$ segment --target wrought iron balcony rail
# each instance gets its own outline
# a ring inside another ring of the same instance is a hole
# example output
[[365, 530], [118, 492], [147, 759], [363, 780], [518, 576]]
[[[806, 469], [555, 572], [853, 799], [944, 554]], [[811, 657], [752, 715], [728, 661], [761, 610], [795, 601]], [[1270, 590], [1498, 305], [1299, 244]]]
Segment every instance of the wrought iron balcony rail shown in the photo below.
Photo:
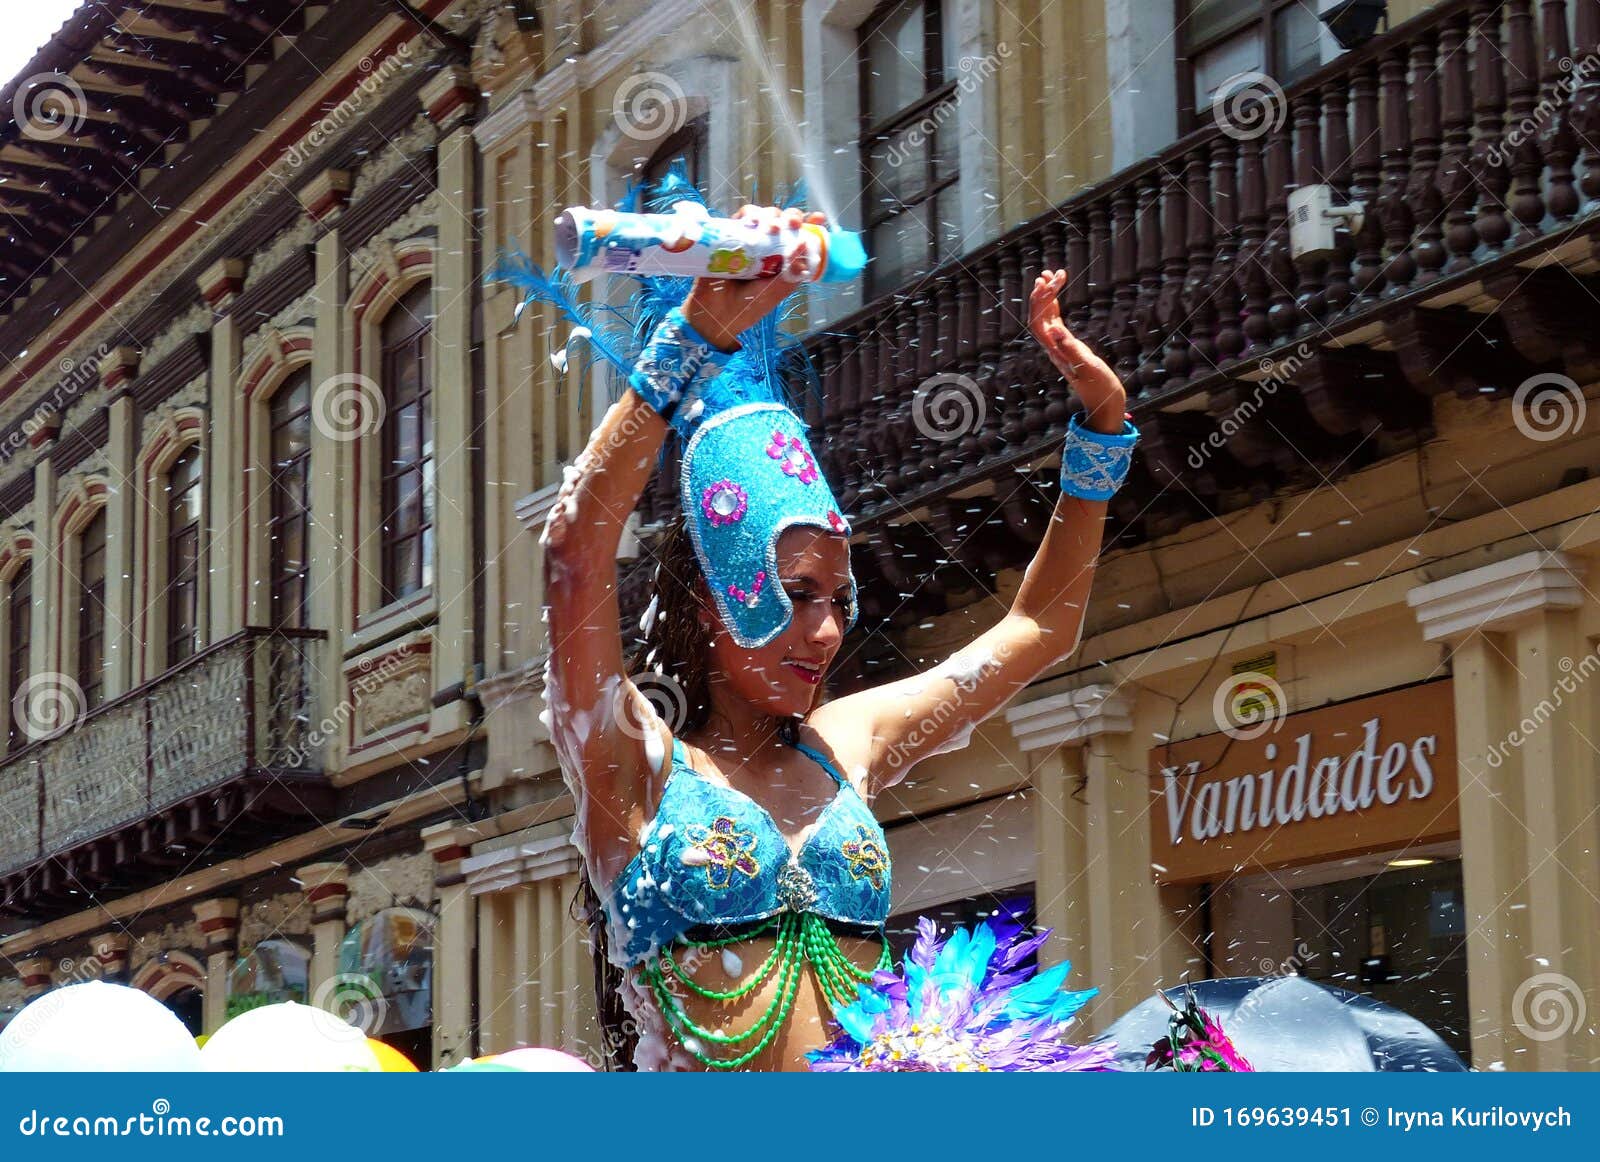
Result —
[[223, 855], [293, 820], [314, 816], [330, 802], [310, 726], [316, 687], [311, 646], [326, 635], [318, 631], [250, 629], [207, 648], [189, 660], [0, 761], [0, 909], [27, 916], [86, 890], [125, 888], [197, 859], [210, 845]]

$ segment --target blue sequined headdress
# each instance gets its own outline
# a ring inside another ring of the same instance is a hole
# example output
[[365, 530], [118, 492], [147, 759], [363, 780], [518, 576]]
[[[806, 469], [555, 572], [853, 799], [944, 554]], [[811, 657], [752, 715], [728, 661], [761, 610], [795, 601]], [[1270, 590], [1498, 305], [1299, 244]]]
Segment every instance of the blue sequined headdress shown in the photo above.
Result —
[[[740, 336], [741, 347], [720, 371], [672, 412], [670, 422], [684, 444], [679, 479], [680, 501], [699, 561], [727, 630], [742, 648], [756, 648], [771, 642], [789, 625], [794, 609], [777, 576], [777, 539], [787, 527], [810, 526], [848, 537], [851, 529], [819, 467], [800, 418], [788, 406], [780, 370], [786, 365], [800, 378], [815, 382], [798, 342], [782, 333], [776, 312]], [[626, 308], [578, 302], [571, 283], [560, 273], [550, 276], [523, 255], [504, 257], [488, 277], [520, 287], [525, 303], [548, 302], [577, 327], [571, 333], [623, 377], [628, 377], [657, 324], [687, 297], [691, 279], [635, 276], [641, 287]], [[676, 164], [648, 199], [650, 212], [662, 212], [687, 199], [704, 207], [703, 197]], [[635, 211], [643, 191], [636, 185], [616, 208]], [[852, 574], [847, 630], [857, 617], [856, 584]], [[565, 347], [552, 358], [565, 367]]]

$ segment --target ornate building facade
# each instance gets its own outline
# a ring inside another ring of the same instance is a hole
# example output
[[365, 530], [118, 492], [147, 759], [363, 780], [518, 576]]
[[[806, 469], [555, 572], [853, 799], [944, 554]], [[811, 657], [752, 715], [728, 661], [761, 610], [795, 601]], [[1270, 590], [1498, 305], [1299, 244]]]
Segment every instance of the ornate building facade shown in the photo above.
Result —
[[[1600, 889], [1594, 729], [1600, 611], [1586, 569], [1595, 552], [1595, 235], [1600, 188], [1600, 0], [1392, 2], [1381, 32], [1321, 23], [1305, 4], [822, 0], [571, 2], [186, 2], [81, 12], [4, 95], [58, 74], [79, 88], [83, 113], [0, 132], [5, 373], [0, 388], [0, 655], [14, 712], [0, 778], [0, 1007], [87, 974], [133, 980], [209, 1029], [241, 1006], [284, 995], [368, 1005], [375, 1030], [438, 1064], [531, 1042], [598, 1056], [589, 952], [576, 914], [572, 806], [538, 716], [545, 651], [537, 528], [609, 395], [564, 357], [566, 327], [482, 278], [504, 247], [552, 260], [550, 221], [566, 204], [607, 204], [678, 156], [725, 209], [807, 180], [812, 199], [869, 236], [872, 277], [808, 306], [808, 345], [824, 388], [810, 417], [828, 473], [853, 516], [863, 616], [834, 681], [840, 690], [937, 663], [1001, 615], [1048, 519], [1069, 397], [1025, 335], [1024, 290], [1040, 266], [1070, 268], [1064, 311], [1124, 377], [1144, 440], [1135, 477], [1116, 500], [1081, 647], [958, 751], [927, 760], [879, 804], [895, 860], [895, 916], [969, 921], [1005, 904], [1056, 930], [1047, 952], [1103, 991], [1085, 1015], [1090, 1030], [1183, 976], [1301, 974], [1415, 1011], [1481, 1068], [1570, 1068], [1592, 1062], [1600, 951], [1587, 922]], [[1320, 245], [1292, 245], [1290, 193], [1315, 188], [1358, 213]], [[674, 500], [659, 487], [645, 497], [619, 567], [635, 608], [649, 577], [636, 565]], [[1241, 77], [1259, 94], [1256, 118], [1229, 102]]]

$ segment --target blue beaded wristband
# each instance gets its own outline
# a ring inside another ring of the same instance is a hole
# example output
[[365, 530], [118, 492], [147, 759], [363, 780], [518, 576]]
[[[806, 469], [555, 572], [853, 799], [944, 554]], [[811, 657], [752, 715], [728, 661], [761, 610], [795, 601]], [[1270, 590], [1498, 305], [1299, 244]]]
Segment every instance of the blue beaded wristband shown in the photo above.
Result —
[[734, 353], [720, 351], [689, 324], [680, 308], [674, 307], [657, 327], [641, 354], [628, 380], [630, 388], [665, 419], [669, 420], [683, 399], [692, 394], [697, 387], [716, 377]]
[[1082, 427], [1078, 413], [1071, 417], [1062, 456], [1060, 484], [1063, 494], [1090, 501], [1108, 501], [1124, 482], [1130, 469], [1133, 451], [1139, 437], [1138, 429], [1125, 419], [1121, 433], [1109, 435]]

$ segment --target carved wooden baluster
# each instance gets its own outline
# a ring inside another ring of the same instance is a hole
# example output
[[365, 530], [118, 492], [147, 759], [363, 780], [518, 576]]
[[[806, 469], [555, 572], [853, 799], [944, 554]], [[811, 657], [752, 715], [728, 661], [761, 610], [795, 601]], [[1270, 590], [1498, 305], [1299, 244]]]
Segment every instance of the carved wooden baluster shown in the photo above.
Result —
[[[1351, 181], [1347, 78], [1325, 84], [1320, 93], [1323, 148], [1321, 180], [1332, 186], [1339, 202], [1348, 201]], [[1336, 316], [1351, 299], [1350, 271], [1353, 245], [1342, 233], [1337, 250], [1328, 263], [1324, 272], [1325, 286], [1321, 296], [1321, 309], [1316, 316], [1324, 319]]]
[[[1078, 338], [1093, 345], [1096, 339], [1090, 334], [1089, 313], [1089, 292], [1090, 274], [1089, 241], [1084, 216], [1080, 212], [1062, 220], [1061, 229], [1065, 252], [1061, 262], [1069, 274], [1062, 308], [1067, 326]], [[1067, 423], [1070, 412], [1067, 385], [1051, 367], [1049, 374], [1056, 376], [1047, 395], [1045, 415], [1049, 430], [1058, 431]]]
[[1511, 179], [1502, 140], [1506, 104], [1504, 66], [1500, 36], [1501, 0], [1477, 0], [1472, 9], [1472, 26], [1474, 34], [1472, 73], [1474, 120], [1473, 173], [1478, 192], [1475, 228], [1481, 243], [1492, 252], [1500, 251], [1510, 236], [1505, 200]]
[[875, 326], [877, 338], [874, 375], [870, 388], [868, 411], [871, 419], [870, 438], [883, 490], [889, 496], [897, 496], [903, 488], [897, 448], [896, 427], [902, 418], [896, 413], [899, 402], [896, 389], [899, 367], [897, 356], [898, 345], [897, 318], [901, 305], [900, 297], [896, 295], [880, 314]]
[[1407, 198], [1407, 183], [1410, 161], [1409, 111], [1406, 82], [1407, 61], [1404, 47], [1395, 47], [1381, 61], [1383, 178], [1379, 204], [1384, 230], [1384, 244], [1389, 256], [1383, 268], [1387, 294], [1408, 288], [1416, 273], [1416, 263], [1410, 247], [1414, 219]]
[[820, 394], [813, 394], [808, 384], [802, 384], [800, 393], [805, 403], [805, 414], [808, 424], [816, 435], [817, 451], [823, 463], [823, 472], [828, 480], [838, 480], [845, 460], [837, 443], [837, 412], [831, 405], [837, 375], [838, 339], [823, 332], [811, 342], [808, 347]]
[[1131, 396], [1143, 396], [1159, 389], [1163, 376], [1160, 360], [1164, 334], [1158, 315], [1161, 280], [1161, 198], [1162, 176], [1156, 172], [1138, 182], [1137, 262], [1138, 268], [1138, 286], [1134, 317], [1134, 331], [1138, 344], [1137, 369], [1135, 380], [1125, 382]]
[[1411, 165], [1407, 195], [1417, 226], [1413, 244], [1413, 256], [1418, 268], [1417, 282], [1424, 283], [1436, 279], [1446, 258], [1441, 241], [1443, 202], [1437, 179], [1440, 150], [1440, 120], [1438, 75], [1435, 68], [1435, 41], [1432, 34], [1423, 33], [1413, 42], [1410, 53], [1412, 133]]
[[882, 494], [876, 486], [885, 470], [877, 448], [877, 428], [878, 414], [883, 402], [879, 370], [883, 340], [877, 329], [882, 325], [883, 312], [879, 310], [869, 317], [863, 324], [857, 351], [857, 376], [854, 448], [861, 460], [860, 485], [862, 506], [873, 505], [882, 501]]
[[999, 249], [1001, 356], [993, 391], [990, 396], [989, 410], [999, 413], [1000, 431], [1006, 444], [1011, 445], [1021, 440], [1025, 434], [1023, 394], [1018, 368], [1020, 363], [1019, 336], [1025, 325], [1019, 305], [1022, 281], [1022, 246], [1017, 240], [1007, 240]]
[[837, 368], [833, 387], [829, 394], [828, 406], [835, 413], [833, 441], [838, 451], [840, 468], [838, 479], [843, 485], [840, 500], [847, 510], [852, 509], [860, 487], [859, 465], [861, 460], [859, 448], [859, 429], [857, 407], [857, 388], [859, 373], [859, 336], [845, 335], [839, 339]]
[[[1304, 188], [1324, 182], [1319, 116], [1322, 94], [1310, 90], [1295, 98], [1292, 104], [1293, 144], [1293, 180], [1295, 188]], [[1327, 309], [1325, 294], [1328, 259], [1320, 254], [1296, 259], [1290, 256], [1297, 273], [1297, 293], [1295, 300], [1296, 333], [1320, 327], [1320, 321]]]
[[1215, 364], [1220, 365], [1236, 359], [1246, 345], [1241, 325], [1242, 300], [1236, 280], [1236, 260], [1240, 239], [1237, 153], [1233, 140], [1224, 136], [1214, 140], [1211, 145], [1211, 215], [1206, 215], [1209, 221], [1214, 216], [1216, 233], [1215, 254], [1210, 267], [1210, 297], [1215, 313]]
[[1511, 245], [1520, 245], [1538, 236], [1546, 211], [1540, 189], [1543, 161], [1537, 141], [1538, 119], [1536, 115], [1539, 85], [1531, 0], [1509, 0], [1507, 7], [1508, 123], [1501, 149], [1508, 159], [1511, 176], [1510, 210], [1517, 224]]
[[1444, 269], [1446, 273], [1455, 273], [1471, 265], [1471, 257], [1477, 243], [1471, 212], [1470, 129], [1471, 125], [1469, 60], [1466, 42], [1469, 30], [1468, 13], [1463, 10], [1451, 16], [1441, 28], [1439, 46], [1442, 74], [1442, 122], [1443, 140], [1438, 179], [1444, 210], [1444, 243], [1448, 256]]
[[919, 282], [900, 298], [896, 307], [893, 327], [894, 341], [893, 360], [894, 374], [890, 406], [886, 411], [892, 419], [888, 442], [888, 453], [894, 464], [900, 490], [909, 490], [917, 483], [921, 455], [919, 445], [921, 434], [911, 419], [920, 383], [917, 374], [917, 356], [915, 344], [923, 284]]
[[1264, 245], [1267, 267], [1269, 297], [1268, 321], [1274, 345], [1293, 335], [1300, 321], [1295, 292], [1299, 277], [1292, 260], [1288, 228], [1287, 197], [1292, 174], [1292, 140], [1290, 127], [1286, 126], [1270, 133], [1265, 142], [1266, 177], [1268, 194], [1267, 213], [1267, 238]]
[[1541, 4], [1541, 58], [1540, 79], [1542, 91], [1541, 109], [1554, 106], [1539, 128], [1539, 145], [1547, 170], [1547, 209], [1557, 223], [1570, 221], [1581, 204], [1574, 183], [1573, 164], [1577, 155], [1578, 141], [1572, 122], [1571, 98], [1582, 77], [1577, 74], [1569, 40], [1565, 0], [1544, 0]]
[[1190, 153], [1183, 167], [1175, 166], [1163, 182], [1162, 199], [1162, 264], [1157, 314], [1163, 338], [1161, 387], [1169, 388], [1189, 382], [1195, 323], [1188, 301], [1186, 281], [1189, 269], [1190, 219], [1207, 215], [1210, 210], [1201, 203], [1195, 203], [1193, 185], [1197, 173], [1202, 183], [1205, 175], [1203, 147]]
[[[952, 369], [957, 373], [969, 376], [977, 383], [980, 394], [988, 390], [977, 371], [980, 340], [979, 280], [975, 272], [966, 264], [961, 264], [956, 280], [956, 294], [960, 319], [958, 357]], [[982, 454], [980, 431], [975, 425], [956, 443], [950, 445], [952, 452], [958, 456], [962, 463], [974, 463]]]
[[1112, 244], [1108, 200], [1096, 199], [1089, 211], [1089, 263], [1091, 275], [1088, 285], [1090, 332], [1099, 352], [1109, 363], [1115, 359], [1111, 348], [1110, 321], [1114, 289]]
[[1578, 185], [1583, 198], [1582, 212], [1589, 213], [1600, 205], [1600, 0], [1575, 0], [1576, 71], [1581, 73], [1571, 106], [1571, 123], [1582, 144], [1581, 156], [1582, 172]]
[[1372, 300], [1381, 290], [1381, 269], [1382, 225], [1379, 201], [1379, 173], [1380, 159], [1378, 82], [1376, 64], [1369, 62], [1356, 71], [1352, 83], [1354, 146], [1352, 154], [1350, 196], [1365, 207], [1362, 227], [1356, 232], [1352, 288], [1358, 300]]
[[1241, 142], [1241, 215], [1242, 243], [1235, 276], [1243, 301], [1242, 331], [1247, 344], [1241, 354], [1249, 356], [1269, 346], [1271, 331], [1267, 316], [1269, 298], [1263, 244], [1267, 231], [1266, 179], [1264, 167], [1263, 142], [1259, 138]]
[[1003, 319], [1003, 304], [1001, 300], [1000, 271], [997, 253], [992, 247], [979, 263], [980, 309], [980, 359], [976, 381], [980, 396], [987, 404], [979, 436], [979, 447], [984, 458], [1001, 452], [1004, 444], [1001, 428], [1003, 419], [994, 403], [999, 391], [997, 380], [999, 374]]
[[1035, 278], [1046, 268], [1044, 229], [1034, 229], [1023, 239], [1018, 298], [1016, 305], [1018, 332], [1016, 342], [1018, 349], [1017, 374], [1021, 387], [1020, 405], [1023, 439], [1031, 440], [1043, 431], [1044, 426], [1045, 386], [1048, 381], [1043, 373], [1049, 368], [1048, 358], [1040, 346], [1034, 341], [1028, 328], [1028, 301]]
[[1139, 344], [1135, 326], [1138, 288], [1137, 281], [1138, 252], [1136, 206], [1137, 189], [1135, 183], [1127, 183], [1112, 197], [1113, 270], [1112, 310], [1107, 326], [1108, 342], [1114, 356], [1113, 368], [1124, 384], [1128, 386], [1130, 396], [1134, 394], [1138, 367]]

